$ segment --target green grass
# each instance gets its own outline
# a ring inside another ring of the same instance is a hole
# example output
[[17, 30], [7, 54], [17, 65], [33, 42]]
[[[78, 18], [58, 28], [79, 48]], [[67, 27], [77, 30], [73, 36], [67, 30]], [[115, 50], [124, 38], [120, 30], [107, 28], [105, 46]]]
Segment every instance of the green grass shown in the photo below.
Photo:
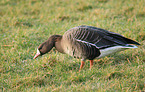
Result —
[[[43, 92], [54, 91], [56, 92], [61, 91], [71, 91], [75, 92], [80, 91], [100, 91], [115, 92], [141, 91], [145, 91], [145, 6], [145, 0], [0, 0], [0, 66], [0, 91], [6, 92], [9, 91], [18, 91], [35, 92], [39, 91]], [[80, 25], [87, 25], [94, 26], [115, 32], [137, 41], [142, 45], [135, 49], [130, 49], [110, 56], [95, 60], [92, 70], [89, 70], [89, 62], [86, 62], [84, 69], [80, 72], [78, 72], [80, 64], [80, 60], [72, 58], [70, 56], [59, 53], [53, 49], [52, 51], [45, 55], [35, 60], [32, 59], [36, 52], [36, 48], [51, 35], [56, 34], [62, 34], [66, 31], [71, 28]]]

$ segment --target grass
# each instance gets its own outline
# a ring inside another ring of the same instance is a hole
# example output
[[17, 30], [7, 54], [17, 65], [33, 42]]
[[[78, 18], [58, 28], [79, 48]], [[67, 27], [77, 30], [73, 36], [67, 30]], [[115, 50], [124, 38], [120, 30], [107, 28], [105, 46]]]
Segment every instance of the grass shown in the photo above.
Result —
[[[1, 0], [0, 3], [0, 68], [0, 89], [2, 92], [17, 91], [32, 92], [39, 91], [43, 92], [54, 91], [56, 92], [61, 91], [86, 91], [100, 91], [100, 92], [104, 91], [111, 92], [115, 91], [119, 92], [123, 91], [145, 91], [145, 25], [145, 0], [74, 0], [9, 0]], [[115, 32], [137, 41], [142, 45], [135, 49], [130, 49], [110, 56], [95, 60], [92, 70], [89, 70], [89, 62], [86, 62], [84, 69], [80, 72], [78, 72], [80, 64], [80, 60], [75, 59], [67, 55], [59, 53], [54, 49], [49, 53], [33, 61], [33, 56], [35, 55], [37, 46], [47, 39], [50, 35], [57, 34], [62, 34], [66, 31], [71, 28], [80, 25], [89, 25], [94, 26]]]

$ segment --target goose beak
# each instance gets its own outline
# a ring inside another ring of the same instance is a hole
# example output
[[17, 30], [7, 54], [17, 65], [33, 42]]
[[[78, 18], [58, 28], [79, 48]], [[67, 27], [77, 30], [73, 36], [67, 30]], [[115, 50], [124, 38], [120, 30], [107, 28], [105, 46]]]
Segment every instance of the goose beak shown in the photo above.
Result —
[[33, 59], [35, 59], [42, 54], [40, 52], [37, 48], [37, 52]]
[[41, 55], [39, 54], [36, 53], [36, 54], [33, 59], [35, 59], [39, 56]]

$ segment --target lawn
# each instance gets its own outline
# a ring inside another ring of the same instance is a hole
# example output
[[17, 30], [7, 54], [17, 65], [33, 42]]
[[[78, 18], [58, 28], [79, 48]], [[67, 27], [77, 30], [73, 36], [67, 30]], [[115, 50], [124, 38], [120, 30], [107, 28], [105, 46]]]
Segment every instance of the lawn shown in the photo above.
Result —
[[[5, 92], [17, 92], [21, 91], [28, 92], [46, 92], [50, 91], [59, 92], [59, 91], [66, 92], [77, 92], [79, 91], [88, 92], [92, 91], [97, 92], [115, 92], [113, 91], [120, 92], [145, 91], [145, 0], [0, 0], [0, 66], [0, 91]], [[43, 42], [48, 39], [49, 36], [55, 34], [61, 34], [61, 35], [69, 29], [76, 26], [82, 25], [87, 25], [94, 26], [118, 33], [128, 38], [130, 38], [142, 44], [136, 49], [130, 49], [99, 59], [94, 60], [94, 65], [90, 71], [89, 66], [88, 60], [83, 70], [79, 73], [80, 60], [67, 55], [59, 53], [54, 49], [47, 54], [34, 60], [33, 57], [35, 55], [37, 47]]]

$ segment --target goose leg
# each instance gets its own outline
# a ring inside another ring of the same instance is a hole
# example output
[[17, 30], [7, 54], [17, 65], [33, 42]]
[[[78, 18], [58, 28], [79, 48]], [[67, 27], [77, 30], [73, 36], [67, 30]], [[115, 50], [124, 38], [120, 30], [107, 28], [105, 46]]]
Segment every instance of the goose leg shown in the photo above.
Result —
[[93, 60], [90, 60], [90, 70], [92, 68], [93, 64]]
[[81, 61], [80, 70], [79, 71], [82, 69], [85, 63], [84, 61]]

